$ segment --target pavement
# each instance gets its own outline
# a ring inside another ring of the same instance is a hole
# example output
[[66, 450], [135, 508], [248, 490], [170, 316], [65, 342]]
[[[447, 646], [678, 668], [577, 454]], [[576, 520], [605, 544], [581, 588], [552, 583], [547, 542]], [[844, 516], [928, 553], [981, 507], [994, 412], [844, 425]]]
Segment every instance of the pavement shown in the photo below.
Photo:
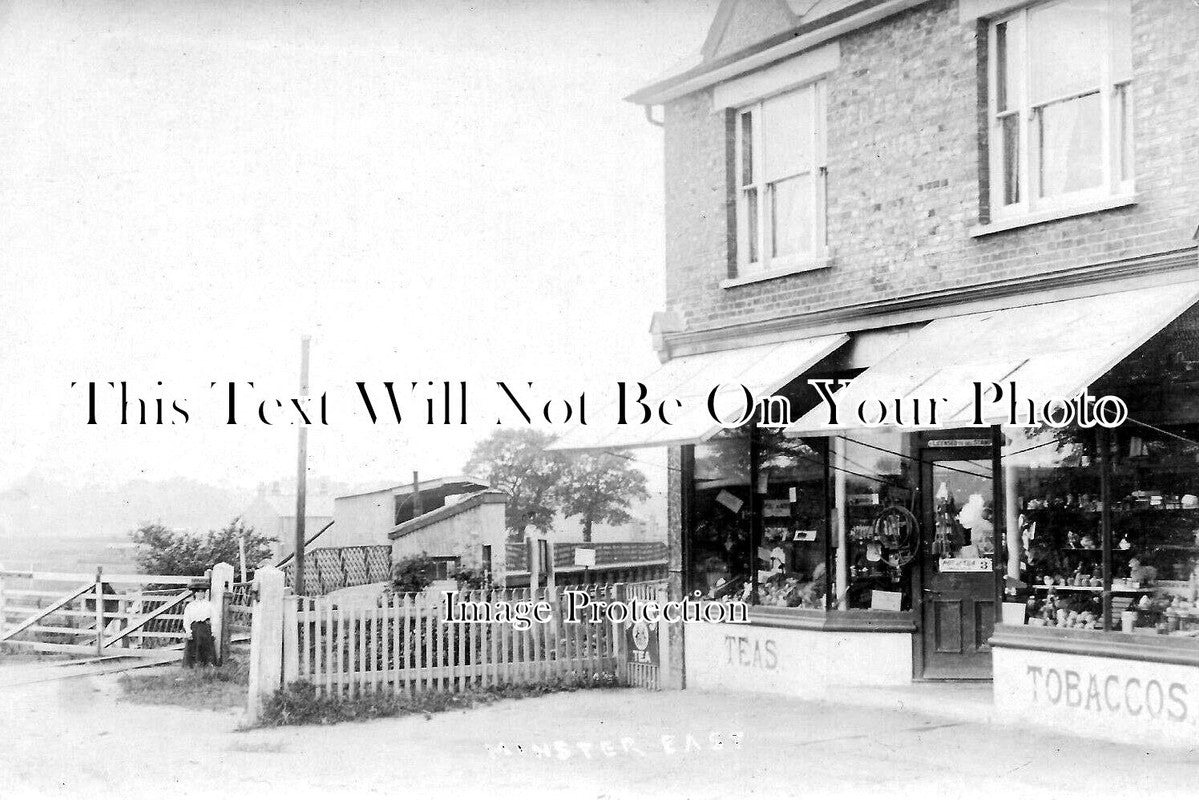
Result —
[[[593, 690], [508, 701], [472, 710], [361, 723], [240, 731], [240, 711], [213, 712], [124, 703], [113, 674], [10, 685], [0, 676], [0, 797], [140, 798], [242, 796], [263, 797], [582, 798], [809, 798], [840, 797], [921, 798], [1194, 798], [1199, 777], [1199, 751], [1132, 747], [970, 721], [966, 712], [988, 687], [953, 685], [944, 703], [930, 702], [928, 692], [856, 698], [861, 704], [804, 701], [763, 695], [629, 690]], [[957, 717], [929, 712], [956, 709]]]

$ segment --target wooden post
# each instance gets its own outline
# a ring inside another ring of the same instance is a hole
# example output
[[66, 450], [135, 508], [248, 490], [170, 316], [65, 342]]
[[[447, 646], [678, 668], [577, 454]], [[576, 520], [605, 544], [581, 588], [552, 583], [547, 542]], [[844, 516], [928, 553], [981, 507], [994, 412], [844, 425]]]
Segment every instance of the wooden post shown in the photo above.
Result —
[[95, 610], [96, 628], [96, 653], [98, 657], [103, 654], [104, 629], [103, 596], [102, 567], [98, 566], [96, 571], [95, 582], [95, 600], [96, 606]]
[[[629, 679], [627, 665], [627, 655], [625, 651], [625, 637], [622, 623], [610, 622], [613, 637], [615, 664], [615, 672], [618, 682], [623, 685], [628, 685]], [[623, 583], [619, 583], [614, 586], [614, 598], [617, 603], [626, 603], [628, 598], [627, 585]], [[662, 621], [659, 625], [665, 625]]]
[[257, 595], [253, 603], [249, 676], [249, 693], [247, 711], [249, 723], [254, 724], [260, 720], [264, 702], [280, 688], [282, 675], [284, 579], [283, 572], [273, 567], [264, 567], [256, 571], [254, 586]]
[[[305, 590], [306, 502], [307, 426], [300, 425], [298, 433], [296, 515], [293, 559], [294, 567], [294, 587], [296, 594], [308, 594]], [[300, 397], [308, 397], [308, 375], [310, 339], [306, 334], [302, 339]]]
[[0, 638], [4, 635], [7, 627], [5, 583], [3, 574], [4, 568], [0, 563]]
[[216, 648], [216, 664], [222, 665], [226, 656], [229, 638], [226, 634], [228, 610], [226, 596], [229, 586], [233, 582], [234, 568], [229, 564], [222, 562], [214, 566], [211, 571], [210, 590], [210, 601], [213, 609], [212, 622], [212, 633]]
[[285, 595], [283, 605], [283, 630], [282, 634], [283, 656], [282, 686], [286, 686], [299, 680], [299, 654], [297, 597], [293, 595]]

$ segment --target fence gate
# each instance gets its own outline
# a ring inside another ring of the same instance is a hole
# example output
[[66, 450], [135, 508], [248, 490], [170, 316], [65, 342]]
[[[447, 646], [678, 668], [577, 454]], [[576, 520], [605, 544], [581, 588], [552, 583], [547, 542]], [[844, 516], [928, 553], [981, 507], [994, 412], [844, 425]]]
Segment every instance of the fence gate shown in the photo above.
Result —
[[[668, 646], [668, 625], [664, 621], [655, 625], [640, 622], [625, 625], [623, 629], [623, 640], [621, 649], [625, 678], [630, 686], [657, 690], [662, 688], [661, 673], [663, 658]], [[666, 584], [663, 580], [625, 584], [617, 587], [627, 602], [632, 600], [666, 602]]]
[[182, 607], [191, 593], [187, 586], [195, 577], [183, 576], [103, 574], [99, 569], [93, 574], [82, 573], [26, 572], [0, 569], [0, 644], [42, 651], [102, 655], [160, 650], [176, 647], [183, 642]]

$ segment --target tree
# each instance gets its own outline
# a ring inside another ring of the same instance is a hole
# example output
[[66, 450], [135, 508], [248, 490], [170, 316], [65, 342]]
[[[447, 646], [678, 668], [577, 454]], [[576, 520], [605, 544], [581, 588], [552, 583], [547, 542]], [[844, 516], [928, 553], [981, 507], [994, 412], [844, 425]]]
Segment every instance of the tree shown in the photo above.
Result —
[[485, 478], [491, 486], [504, 490], [510, 495], [505, 511], [506, 525], [515, 538], [523, 539], [526, 529], [532, 527], [544, 532], [549, 529], [558, 506], [557, 488], [566, 466], [566, 460], [561, 454], [545, 451], [554, 437], [534, 430], [499, 430], [475, 445], [464, 469], [466, 473]]
[[582, 522], [584, 542], [591, 542], [593, 523], [621, 524], [631, 519], [628, 509], [634, 500], [648, 499], [645, 474], [630, 465], [628, 460], [617, 455], [603, 453], [578, 455], [573, 458], [565, 471], [562, 482], [558, 489], [562, 513], [567, 517], [578, 516]]
[[239, 540], [244, 536], [247, 565], [256, 565], [272, 555], [272, 545], [276, 538], [262, 534], [235, 517], [230, 523], [218, 530], [210, 530], [205, 534], [187, 531], [175, 531], [159, 523], [144, 524], [129, 535], [137, 547], [136, 560], [143, 573], [163, 575], [202, 575], [215, 564], [222, 562], [237, 565], [239, 558]]

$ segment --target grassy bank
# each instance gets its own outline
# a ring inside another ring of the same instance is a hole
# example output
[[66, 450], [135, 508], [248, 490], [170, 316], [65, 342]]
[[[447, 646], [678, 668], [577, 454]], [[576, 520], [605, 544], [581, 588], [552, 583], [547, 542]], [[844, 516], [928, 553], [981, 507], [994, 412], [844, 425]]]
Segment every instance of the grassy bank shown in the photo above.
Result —
[[177, 665], [125, 673], [118, 679], [126, 701], [142, 704], [159, 705], [174, 705], [197, 709], [220, 710], [244, 707], [247, 699], [248, 667], [235, 656], [219, 667], [199, 667], [186, 670]]

